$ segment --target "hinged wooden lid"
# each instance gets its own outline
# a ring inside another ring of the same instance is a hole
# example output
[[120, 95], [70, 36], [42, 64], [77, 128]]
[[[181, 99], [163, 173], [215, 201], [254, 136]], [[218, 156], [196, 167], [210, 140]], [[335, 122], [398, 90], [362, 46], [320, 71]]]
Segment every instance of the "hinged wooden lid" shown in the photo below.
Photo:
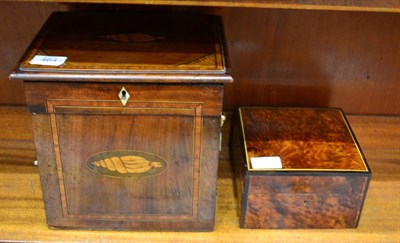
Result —
[[[127, 81], [154, 82], [231, 82], [232, 78], [227, 73], [224, 49], [221, 22], [219, 17], [206, 15], [170, 14], [160, 13], [152, 14], [114, 13], [72, 12], [59, 12], [52, 15], [27, 52], [16, 72], [9, 76], [14, 79], [35, 80], [44, 81], [48, 80], [77, 81]], [[54, 56], [62, 56], [67, 58], [66, 62], [59, 66], [36, 65], [30, 63], [35, 55]]]
[[[247, 167], [249, 171], [327, 171], [369, 172], [369, 169], [355, 138], [349, 126], [341, 109], [332, 108], [326, 109], [296, 108], [239, 108], [242, 129], [247, 160]], [[251, 162], [251, 158], [265, 157], [265, 168], [255, 169]], [[268, 158], [274, 156], [280, 159], [282, 168], [268, 168]]]

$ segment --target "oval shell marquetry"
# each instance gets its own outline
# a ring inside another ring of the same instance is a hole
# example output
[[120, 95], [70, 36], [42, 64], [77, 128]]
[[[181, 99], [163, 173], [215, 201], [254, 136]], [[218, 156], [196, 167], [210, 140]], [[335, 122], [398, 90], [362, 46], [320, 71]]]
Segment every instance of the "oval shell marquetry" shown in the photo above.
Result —
[[89, 169], [94, 172], [99, 174], [118, 177], [140, 177], [154, 175], [158, 174], [165, 170], [167, 166], [167, 162], [162, 158], [156, 155], [149, 153], [141, 151], [126, 150], [119, 150], [115, 151], [108, 151], [92, 155], [87, 161], [87, 165]]
[[123, 174], [130, 173], [144, 173], [148, 171], [153, 168], [157, 168], [162, 167], [161, 162], [152, 162], [142, 157], [138, 156], [126, 156], [120, 157], [114, 156], [116, 157], [106, 158], [102, 160], [92, 162], [95, 166], [100, 167]]

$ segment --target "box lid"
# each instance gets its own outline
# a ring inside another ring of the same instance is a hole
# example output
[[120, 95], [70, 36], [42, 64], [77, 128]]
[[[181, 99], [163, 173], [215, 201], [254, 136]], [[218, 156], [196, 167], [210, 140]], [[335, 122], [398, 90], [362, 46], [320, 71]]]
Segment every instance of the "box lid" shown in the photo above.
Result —
[[[121, 81], [162, 82], [231, 82], [232, 78], [228, 75], [223, 42], [224, 43], [220, 18], [216, 16], [205, 15], [171, 14], [160, 13], [154, 14], [130, 13], [58, 12], [53, 13], [26, 53], [16, 71], [9, 76], [13, 79], [36, 80], [44, 81], [48, 80], [79, 81]], [[36, 54], [51, 58], [62, 56], [67, 58], [63, 64], [56, 66], [34, 64], [30, 63]]]
[[[367, 164], [348, 123], [341, 109], [332, 108], [324, 109], [298, 108], [240, 108], [239, 110], [245, 149], [247, 160], [247, 170], [252, 171], [337, 171], [362, 172], [369, 172]], [[281, 168], [275, 166], [279, 163], [280, 158]], [[261, 161], [262, 166], [255, 165]]]

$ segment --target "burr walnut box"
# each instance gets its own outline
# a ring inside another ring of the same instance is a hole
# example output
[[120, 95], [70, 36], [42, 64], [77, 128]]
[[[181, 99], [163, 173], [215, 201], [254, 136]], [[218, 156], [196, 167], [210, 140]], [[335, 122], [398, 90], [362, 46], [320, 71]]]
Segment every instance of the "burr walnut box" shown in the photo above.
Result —
[[17, 69], [10, 77], [23, 80], [28, 108], [32, 115], [38, 162], [48, 225], [55, 228], [164, 230], [175, 231], [211, 231], [214, 225], [218, 155], [219, 151], [223, 84], [232, 81], [227, 69], [221, 21], [219, 17], [206, 15], [125, 13], [59, 12], [52, 15], [29, 48]]
[[320, 109], [302, 108], [240, 108], [238, 117], [232, 138], [232, 147], [234, 165], [236, 173], [236, 186], [241, 207], [240, 227], [245, 228], [350, 228], [357, 227], [370, 179], [371, 172], [347, 121], [342, 111], [335, 108]]

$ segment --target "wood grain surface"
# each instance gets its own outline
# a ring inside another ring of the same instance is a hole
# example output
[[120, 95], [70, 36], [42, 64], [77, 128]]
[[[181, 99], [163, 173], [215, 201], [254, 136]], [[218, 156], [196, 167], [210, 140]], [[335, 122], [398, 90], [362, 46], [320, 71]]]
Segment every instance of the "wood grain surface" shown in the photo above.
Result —
[[[282, 170], [313, 170], [336, 171], [368, 171], [366, 163], [341, 110], [337, 109], [280, 108], [253, 108], [240, 108], [241, 124], [246, 147], [246, 154], [249, 158], [267, 156], [279, 156], [282, 161]], [[253, 170], [249, 160], [247, 160], [249, 170]]]
[[[98, 81], [155, 82], [159, 83], [184, 81], [191, 82], [229, 82], [233, 80], [228, 74], [225, 66], [224, 45], [225, 47], [221, 18], [211, 15], [146, 13], [86, 12], [57, 12], [52, 14], [26, 53], [20, 65], [9, 77], [13, 79], [52, 81]], [[49, 57], [58, 56], [66, 57], [66, 61], [55, 66], [32, 63], [33, 58], [39, 55], [50, 61]]]
[[261, 228], [280, 229], [296, 228], [299, 229], [316, 228], [320, 229], [335, 228], [356, 228], [361, 214], [365, 195], [369, 179], [367, 175], [353, 174], [342, 175], [339, 173], [321, 176], [321, 173], [306, 173], [302, 175], [295, 174], [267, 175], [248, 175], [246, 191], [243, 200], [246, 204], [241, 208], [244, 211], [241, 223], [241, 227], [248, 228], [263, 229]]
[[[19, 153], [15, 153], [15, 159], [2, 160], [0, 167], [0, 237], [1, 241], [57, 241], [76, 242], [80, 241], [101, 242], [109, 242], [113, 241], [124, 242], [185, 242], [189, 241], [194, 242], [281, 242], [400, 242], [400, 118], [383, 116], [364, 116], [350, 115], [348, 119], [362, 147], [371, 169], [374, 173], [359, 224], [358, 228], [343, 230], [261, 230], [239, 229], [239, 218], [237, 201], [234, 192], [234, 186], [228, 150], [230, 119], [224, 125], [223, 149], [220, 155], [218, 181], [218, 192], [216, 214], [216, 227], [214, 232], [198, 233], [152, 232], [147, 233], [124, 231], [92, 231], [56, 230], [48, 229], [45, 220], [45, 214], [37, 167], [31, 166], [31, 161], [35, 159], [34, 154], [18, 157]], [[22, 140], [26, 139], [27, 143], [33, 145], [32, 136], [30, 129], [30, 119], [25, 107], [2, 107], [0, 119], [1, 124], [0, 139], [7, 144], [7, 139]]]
[[141, 84], [129, 84], [125, 83], [113, 84], [105, 84], [93, 83], [89, 84], [81, 83], [60, 83], [38, 82], [25, 82], [26, 97], [28, 104], [28, 108], [31, 112], [40, 113], [46, 113], [47, 99], [69, 99], [64, 105], [69, 105], [80, 106], [76, 103], [92, 100], [97, 100], [99, 106], [106, 106], [105, 103], [114, 103], [113, 106], [122, 106], [118, 96], [123, 86], [131, 96], [125, 106], [140, 106], [139, 102], [148, 101], [156, 103], [168, 100], [173, 103], [185, 103], [189, 102], [200, 103], [204, 106], [203, 116], [210, 116], [219, 117], [222, 109], [222, 105], [223, 85], [207, 85], [193, 84], [181, 85], [177, 84], [171, 85]]
[[[167, 5], [201, 6], [247, 7], [270, 8], [308, 9], [329, 10], [342, 10], [365, 11], [375, 11], [396, 12], [400, 12], [400, 3], [395, 0], [339, 0], [335, 1], [313, 0], [304, 0], [300, 1], [296, 0], [224, 0], [209, 0], [205, 1], [199, 0], [155, 0], [151, 1], [145, 0], [109, 0], [105, 1], [99, 0], [41, 0], [43, 2], [58, 2], [91, 3], [100, 3], [131, 4], [144, 4]], [[35, 2], [39, 0], [9, 0], [16, 2]]]
[[16, 166], [21, 165], [33, 165], [36, 155], [35, 146], [33, 142], [33, 137], [31, 123], [31, 118], [28, 116], [27, 107], [0, 107], [0, 122], [1, 126], [0, 131], [0, 163], [15, 164]]

